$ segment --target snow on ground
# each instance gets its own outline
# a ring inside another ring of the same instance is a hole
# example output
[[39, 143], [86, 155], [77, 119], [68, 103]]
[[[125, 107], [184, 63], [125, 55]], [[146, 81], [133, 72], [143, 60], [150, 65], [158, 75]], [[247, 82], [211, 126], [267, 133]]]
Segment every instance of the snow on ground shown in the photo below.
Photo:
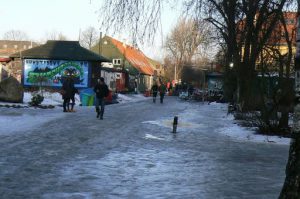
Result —
[[286, 138], [275, 136], [271, 136], [261, 135], [257, 134], [256, 129], [254, 128], [249, 128], [243, 127], [237, 124], [232, 114], [227, 115], [227, 104], [215, 103], [211, 103], [210, 105], [206, 105], [204, 109], [213, 109], [221, 111], [221, 113], [215, 116], [216, 121], [220, 122], [222, 126], [221, 127], [216, 129], [215, 132], [218, 133], [223, 134], [229, 137], [242, 141], [248, 141], [264, 143], [272, 143], [288, 145], [290, 144], [290, 138]]
[[141, 94], [134, 94], [130, 95], [118, 94], [118, 99], [116, 100], [120, 103], [124, 103], [133, 102], [141, 101], [147, 99], [146, 97], [145, 97]]
[[[44, 98], [42, 105], [52, 105], [56, 106], [58, 105], [62, 105], [63, 101], [61, 94], [57, 93], [44, 92], [43, 94]], [[23, 103], [16, 103], [4, 102], [0, 102], [1, 105], [19, 105], [23, 107], [24, 106], [28, 106], [33, 96], [34, 95], [30, 92], [24, 92]], [[79, 95], [76, 94], [75, 98], [76, 102], [76, 104], [79, 104], [80, 100]]]
[[[41, 105], [52, 105], [56, 106], [58, 105], [62, 105], [63, 101], [62, 97], [60, 93], [55, 93], [45, 92], [43, 93], [44, 99]], [[32, 93], [28, 92], [26, 92], [25, 91], [23, 100], [25, 104], [27, 104], [31, 101], [32, 95]], [[78, 94], [76, 94], [75, 97], [75, 102], [78, 106], [80, 103], [80, 98]]]
[[12, 133], [18, 132], [19, 133], [25, 133], [31, 129], [33, 128], [37, 128], [43, 124], [52, 120], [63, 117], [65, 114], [61, 111], [54, 110], [50, 109], [48, 109], [41, 111], [24, 112], [24, 113], [19, 110], [21, 109], [7, 108], [3, 109], [2, 111], [1, 109], [0, 122], [0, 135], [8, 135]]
[[[42, 110], [38, 108], [31, 107], [25, 109], [29, 109], [29, 111], [23, 111], [19, 109], [13, 108], [2, 108], [0, 116], [0, 135], [8, 135], [15, 132], [25, 132], [33, 128], [37, 128], [45, 123], [58, 118], [64, 117], [66, 115], [62, 111], [62, 107], [63, 101], [62, 97], [60, 93], [55, 93], [45, 92], [43, 93], [44, 99], [41, 105], [52, 105], [56, 107], [53, 109], [48, 109]], [[126, 103], [139, 101], [147, 99], [142, 95], [125, 95], [119, 94], [119, 99], [117, 100], [122, 103]], [[19, 105], [22, 107], [27, 107], [29, 102], [30, 102], [32, 97], [32, 93], [28, 92], [24, 93], [23, 103], [16, 103], [0, 102], [1, 105]], [[81, 104], [79, 95], [76, 94], [75, 99], [75, 103], [76, 103], [75, 107]]]
[[[60, 93], [55, 93], [45, 92], [43, 93], [44, 99], [41, 105], [53, 105], [55, 106], [62, 105], [63, 101], [62, 97]], [[118, 99], [116, 100], [120, 103], [125, 103], [141, 101], [147, 99], [146, 97], [145, 97], [141, 94], [130, 94], [126, 95], [122, 94], [118, 94]], [[25, 92], [24, 94], [23, 103], [16, 103], [0, 102], [1, 105], [16, 105], [27, 106], [30, 101], [31, 101], [32, 96], [33, 96], [31, 92]], [[75, 96], [75, 102], [77, 105], [81, 104], [80, 99], [80, 97], [77, 93]]]
[[[218, 127], [212, 129], [216, 133], [222, 134], [234, 139], [241, 141], [247, 141], [263, 143], [271, 143], [289, 145], [290, 143], [290, 138], [286, 138], [275, 136], [271, 136], [261, 135], [257, 134], [255, 128], [248, 128], [238, 125], [234, 118], [232, 114], [227, 115], [227, 104], [215, 103], [208, 104], [199, 104], [198, 108], [192, 107], [187, 109], [182, 113], [178, 115], [179, 119], [178, 126], [178, 131], [188, 131], [191, 129], [205, 129], [205, 125], [201, 121], [205, 120], [209, 120], [213, 119], [217, 123]], [[172, 129], [173, 118], [166, 118], [153, 121], [146, 121], [142, 123], [146, 123], [160, 126]], [[213, 115], [211, 119], [204, 113], [208, 113]], [[148, 135], [148, 139], [152, 137]]]
[[[227, 115], [227, 104], [211, 103], [210, 105], [204, 104], [199, 105], [198, 108], [191, 108], [178, 115], [181, 120], [177, 127], [185, 130], [192, 129], [202, 128], [204, 125], [198, 122], [205, 118], [204, 112], [215, 112], [215, 119], [221, 127], [216, 129], [215, 128], [215, 133], [219, 133], [241, 141], [247, 141], [282, 144], [290, 144], [290, 138], [283, 138], [275, 136], [265, 136], [256, 134], [255, 128], [247, 128], [239, 126], [234, 120], [233, 115]], [[24, 130], [29, 129], [48, 121], [59, 117], [63, 117], [62, 108], [57, 106], [62, 104], [63, 100], [59, 93], [54, 93], [44, 92], [44, 98], [43, 105], [53, 105], [57, 107], [52, 110], [46, 110], [35, 112], [30, 114], [26, 112], [21, 114], [20, 112], [10, 108], [0, 115], [0, 127], [1, 125], [0, 135], [15, 131]], [[141, 101], [147, 99], [149, 99], [140, 94], [132, 94], [130, 95], [118, 94], [118, 103], [127, 103]], [[159, 120], [153, 121], [146, 121], [146, 123], [172, 128], [172, 118], [160, 118]], [[17, 103], [18, 105], [27, 106], [32, 97], [31, 93], [25, 91], [24, 96], [24, 103]], [[75, 95], [76, 105], [80, 105], [80, 99], [79, 95]], [[8, 104], [12, 105], [13, 103], [0, 102], [0, 104]]]
[[[33, 128], [37, 128], [43, 124], [52, 120], [63, 117], [65, 116], [61, 110], [61, 107], [56, 107], [53, 109], [48, 109], [41, 111], [37, 108], [31, 107], [27, 111], [23, 111], [19, 109], [13, 108], [2, 108], [0, 116], [0, 135], [8, 135], [15, 132], [24, 133], [29, 130]], [[42, 105], [52, 105], [56, 106], [62, 104], [62, 99], [60, 94], [56, 93], [51, 93], [45, 92], [44, 95], [45, 98]], [[29, 102], [31, 101], [32, 95], [29, 91], [24, 93], [23, 103], [16, 103], [0, 102], [1, 105], [19, 105], [22, 107], [27, 107]]]

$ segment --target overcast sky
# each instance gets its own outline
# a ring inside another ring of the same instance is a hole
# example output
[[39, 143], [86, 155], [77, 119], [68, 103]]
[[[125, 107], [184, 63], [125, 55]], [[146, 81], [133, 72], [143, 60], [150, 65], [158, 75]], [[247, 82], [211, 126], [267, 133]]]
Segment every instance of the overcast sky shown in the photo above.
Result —
[[[46, 39], [46, 35], [55, 31], [60, 32], [70, 40], [78, 40], [79, 32], [90, 26], [100, 29], [100, 27], [97, 11], [100, 7], [103, 0], [0, 0], [1, 9], [0, 13], [1, 23], [0, 35], [1, 39], [4, 33], [10, 30], [23, 30], [29, 37], [29, 38], [35, 41], [41, 41]], [[178, 16], [175, 11], [169, 10], [163, 12], [162, 26], [163, 26], [164, 37], [176, 23]], [[145, 54], [153, 58], [157, 58], [162, 55], [160, 47], [162, 39], [158, 33], [155, 46], [148, 45], [148, 46], [141, 47]], [[129, 35], [113, 35], [116, 39], [123, 40], [130, 40]]]

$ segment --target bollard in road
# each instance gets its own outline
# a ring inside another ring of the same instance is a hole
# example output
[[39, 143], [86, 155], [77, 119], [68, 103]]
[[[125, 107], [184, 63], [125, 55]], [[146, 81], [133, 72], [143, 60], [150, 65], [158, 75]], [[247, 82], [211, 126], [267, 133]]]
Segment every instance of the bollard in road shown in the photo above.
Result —
[[177, 129], [178, 122], [178, 118], [179, 117], [175, 116], [173, 122], [173, 133], [176, 133]]

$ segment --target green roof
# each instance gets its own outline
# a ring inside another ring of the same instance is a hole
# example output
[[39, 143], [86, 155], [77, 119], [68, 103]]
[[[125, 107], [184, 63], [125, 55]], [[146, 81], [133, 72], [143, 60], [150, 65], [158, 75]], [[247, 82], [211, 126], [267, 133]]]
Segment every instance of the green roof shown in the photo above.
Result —
[[93, 61], [106, 62], [110, 62], [110, 60], [89, 50], [82, 47], [80, 45], [78, 41], [61, 41], [49, 40], [46, 44], [39, 46], [20, 52], [10, 55], [11, 58], [20, 58], [27, 59], [25, 58], [36, 59], [50, 59], [63, 60], [86, 61]]

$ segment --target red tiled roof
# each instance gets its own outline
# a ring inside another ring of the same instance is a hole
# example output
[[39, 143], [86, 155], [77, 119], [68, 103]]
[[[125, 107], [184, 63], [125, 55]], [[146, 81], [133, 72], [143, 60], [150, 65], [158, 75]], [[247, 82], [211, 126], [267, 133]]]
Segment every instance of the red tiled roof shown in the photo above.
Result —
[[118, 48], [121, 53], [124, 54], [124, 55], [128, 62], [132, 65], [139, 71], [144, 74], [148, 75], [152, 75], [154, 74], [154, 70], [148, 60], [146, 56], [139, 50], [131, 46], [127, 45], [125, 45], [121, 42], [113, 38], [109, 37], [114, 45]]
[[[289, 34], [290, 39], [292, 39], [293, 46], [294, 45], [296, 44], [296, 36], [295, 32], [297, 27], [297, 12], [284, 12], [283, 14], [286, 24], [287, 30]], [[281, 23], [277, 23], [270, 36], [266, 44], [272, 45], [275, 44], [280, 44], [287, 45], [286, 38], [285, 40], [284, 33], [284, 28]], [[246, 26], [246, 19], [243, 19], [237, 23], [238, 29], [243, 30]], [[238, 35], [238, 39], [240, 40], [241, 36], [242, 35]], [[266, 25], [268, 22], [269, 21], [266, 21]]]
[[0, 56], [0, 62], [8, 62], [12, 59], [10, 58], [1, 58]]

